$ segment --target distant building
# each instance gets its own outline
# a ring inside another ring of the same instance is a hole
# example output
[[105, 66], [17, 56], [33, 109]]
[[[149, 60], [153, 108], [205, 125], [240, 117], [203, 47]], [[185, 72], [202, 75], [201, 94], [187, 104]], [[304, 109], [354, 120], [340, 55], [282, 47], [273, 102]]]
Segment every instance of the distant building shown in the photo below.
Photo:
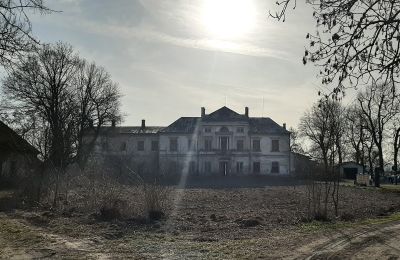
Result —
[[359, 174], [363, 174], [364, 170], [364, 169], [363, 165], [353, 162], [349, 161], [351, 162], [343, 162], [342, 164], [338, 165], [340, 174], [343, 178], [348, 179], [356, 180], [357, 175]]
[[154, 173], [167, 174], [178, 174], [187, 173], [191, 175], [244, 175], [249, 174], [272, 175], [288, 175], [290, 171], [290, 132], [286, 130], [285, 123], [282, 127], [269, 118], [249, 117], [249, 108], [245, 108], [244, 114], [240, 114], [226, 107], [223, 107], [207, 115], [204, 108], [201, 108], [201, 117], [182, 117], [166, 127], [146, 127], [144, 119], [141, 126], [135, 127], [123, 127], [111, 126], [102, 128], [95, 142], [93, 153], [115, 164], [119, 167], [128, 167], [140, 174]]
[[291, 170], [297, 178], [298, 177], [303, 178], [307, 177], [312, 173], [318, 171], [318, 163], [309, 156], [300, 153], [294, 152], [292, 152], [290, 157], [291, 161]]
[[7, 125], [0, 121], [0, 182], [5, 183], [17, 183], [21, 179], [33, 173], [34, 169], [40, 162], [37, 157], [40, 152], [36, 149], [9, 127]]

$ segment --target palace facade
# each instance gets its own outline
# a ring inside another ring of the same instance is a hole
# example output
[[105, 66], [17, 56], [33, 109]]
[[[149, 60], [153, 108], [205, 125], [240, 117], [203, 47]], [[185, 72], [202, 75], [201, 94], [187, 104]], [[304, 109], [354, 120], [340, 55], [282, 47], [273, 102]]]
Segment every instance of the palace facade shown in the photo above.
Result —
[[161, 174], [217, 175], [223, 176], [256, 174], [261, 175], [287, 175], [291, 172], [290, 153], [290, 133], [286, 128], [285, 123], [281, 126], [268, 117], [250, 117], [248, 108], [246, 107], [243, 114], [238, 113], [225, 106], [207, 115], [205, 108], [201, 108], [201, 115], [197, 117], [182, 117], [166, 127], [146, 126], [144, 119], [141, 126], [132, 127], [116, 126], [103, 127], [95, 141], [93, 152], [97, 155], [119, 167], [128, 168], [142, 175], [154, 173]]

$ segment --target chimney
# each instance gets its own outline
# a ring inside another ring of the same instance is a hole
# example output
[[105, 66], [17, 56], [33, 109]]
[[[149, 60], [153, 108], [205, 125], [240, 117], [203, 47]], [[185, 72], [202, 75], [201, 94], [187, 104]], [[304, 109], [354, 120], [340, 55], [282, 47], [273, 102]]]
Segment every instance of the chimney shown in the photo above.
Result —
[[111, 122], [112, 127], [115, 127], [116, 125], [116, 120], [114, 119], [112, 119]]
[[141, 127], [143, 130], [146, 126], [145, 125], [145, 119], [142, 119], [141, 123]]
[[249, 117], [249, 108], [247, 107], [245, 107], [245, 116], [248, 117]]
[[205, 107], [201, 107], [201, 117], [204, 117], [205, 115]]
[[286, 131], [286, 123], [283, 123], [283, 127]]

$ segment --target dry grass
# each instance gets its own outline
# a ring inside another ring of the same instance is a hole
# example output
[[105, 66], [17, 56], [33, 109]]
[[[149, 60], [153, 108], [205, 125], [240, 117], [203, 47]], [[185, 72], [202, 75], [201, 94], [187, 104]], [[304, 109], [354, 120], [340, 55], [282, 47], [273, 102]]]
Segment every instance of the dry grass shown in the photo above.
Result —
[[[30, 212], [18, 211], [12, 214], [0, 216], [0, 238], [10, 237], [9, 248], [14, 245], [34, 251], [38, 248], [49, 247], [60, 256], [69, 255], [64, 243], [56, 243], [57, 247], [48, 245], [49, 241], [46, 237], [50, 233], [62, 238], [69, 243], [74, 245], [79, 242], [80, 246], [91, 245], [84, 250], [75, 250], [74, 258], [84, 258], [90, 255], [94, 258], [99, 257], [98, 253], [104, 254], [110, 257], [123, 259], [132, 257], [150, 259], [163, 258], [184, 259], [190, 258], [227, 259], [279, 258], [298, 255], [297, 247], [310, 243], [320, 236], [337, 231], [343, 228], [353, 228], [365, 225], [378, 225], [400, 220], [400, 214], [389, 215], [400, 210], [400, 194], [376, 189], [367, 189], [352, 187], [342, 187], [340, 209], [341, 215], [350, 214], [349, 221], [336, 220], [324, 223], [318, 222], [305, 223], [307, 197], [305, 187], [281, 187], [226, 189], [191, 189], [181, 190], [168, 188], [168, 197], [180, 197], [173, 203], [163, 199], [167, 219], [150, 222], [137, 221], [148, 213], [149, 208], [157, 208], [161, 204], [145, 201], [154, 199], [153, 189], [148, 189], [148, 196], [141, 186], [111, 186], [108, 182], [103, 189], [90, 190], [84, 193], [78, 189], [88, 190], [84, 185], [69, 193], [69, 203], [60, 214], [53, 214], [47, 211]], [[121, 198], [129, 204], [122, 206], [133, 211], [121, 219], [108, 222], [99, 221], [90, 213], [98, 212], [99, 206], [106, 202], [111, 203]], [[12, 228], [2, 228], [10, 223]], [[14, 233], [13, 229], [22, 231]]]

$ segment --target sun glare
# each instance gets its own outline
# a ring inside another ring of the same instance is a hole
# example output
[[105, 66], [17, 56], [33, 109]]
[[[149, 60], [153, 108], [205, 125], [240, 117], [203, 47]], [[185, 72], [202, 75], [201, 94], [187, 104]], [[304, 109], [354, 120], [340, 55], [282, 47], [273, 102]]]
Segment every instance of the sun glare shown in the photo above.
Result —
[[256, 14], [254, 4], [249, 0], [204, 0], [202, 12], [202, 20], [204, 27], [208, 33], [212, 34], [213, 37], [220, 39], [225, 39], [238, 38], [251, 31], [255, 25], [255, 16]]

